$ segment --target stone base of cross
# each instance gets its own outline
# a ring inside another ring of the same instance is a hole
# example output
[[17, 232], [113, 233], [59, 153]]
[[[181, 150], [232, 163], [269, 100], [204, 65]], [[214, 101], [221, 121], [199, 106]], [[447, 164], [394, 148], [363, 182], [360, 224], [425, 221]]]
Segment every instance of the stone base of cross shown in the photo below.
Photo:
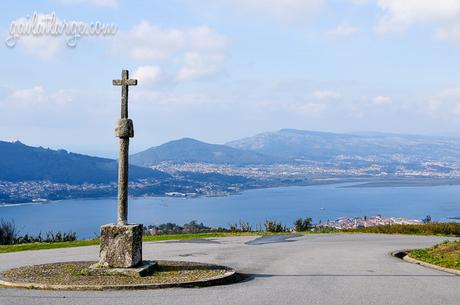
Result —
[[129, 139], [134, 136], [133, 122], [128, 117], [128, 86], [137, 85], [137, 80], [129, 79], [129, 74], [127, 70], [123, 70], [121, 80], [114, 80], [113, 85], [121, 86], [122, 90], [121, 105], [121, 117], [118, 121], [115, 130], [115, 134], [120, 140], [120, 147], [118, 167], [118, 215], [117, 224], [109, 224], [101, 227], [100, 236], [100, 260], [98, 265], [102, 267], [113, 268], [132, 268], [137, 267], [142, 264], [142, 243], [143, 225], [139, 224], [128, 224], [128, 171]]
[[108, 224], [101, 227], [100, 244], [100, 263], [110, 268], [129, 268], [138, 266], [142, 261], [142, 241], [143, 225], [139, 224], [126, 225], [112, 224]]

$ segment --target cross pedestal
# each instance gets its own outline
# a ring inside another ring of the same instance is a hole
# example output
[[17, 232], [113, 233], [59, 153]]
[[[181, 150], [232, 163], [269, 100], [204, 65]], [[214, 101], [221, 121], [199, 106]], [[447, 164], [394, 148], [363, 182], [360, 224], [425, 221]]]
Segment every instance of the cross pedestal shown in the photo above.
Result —
[[100, 248], [100, 261], [106, 266], [110, 268], [130, 268], [138, 266], [142, 261], [142, 236], [143, 226], [139, 224], [128, 225], [108, 224], [101, 227]]

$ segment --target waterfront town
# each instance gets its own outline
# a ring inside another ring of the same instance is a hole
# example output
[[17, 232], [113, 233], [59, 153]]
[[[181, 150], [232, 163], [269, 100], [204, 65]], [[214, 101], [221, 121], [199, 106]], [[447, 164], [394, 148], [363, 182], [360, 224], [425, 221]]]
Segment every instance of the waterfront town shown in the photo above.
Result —
[[[417, 169], [401, 166], [394, 167], [390, 173], [383, 164], [371, 164], [367, 166], [346, 166], [342, 163], [328, 164], [313, 161], [296, 163], [238, 166], [226, 164], [197, 163], [185, 162], [161, 162], [150, 167], [165, 172], [173, 176], [168, 179], [140, 179], [129, 182], [130, 193], [134, 196], [159, 196], [182, 197], [211, 196], [227, 196], [249, 189], [297, 185], [299, 186], [317, 184], [350, 182], [368, 184], [374, 186], [391, 186], [395, 180], [400, 186], [406, 183], [420, 185], [431, 185], [460, 184], [460, 168], [447, 162], [426, 162]], [[76, 198], [93, 198], [114, 196], [116, 192], [116, 183], [90, 183], [76, 184], [52, 182], [47, 180], [21, 181], [0, 181], [0, 204], [35, 202]], [[449, 167], [449, 171], [442, 170]]]
[[375, 216], [351, 217], [341, 217], [333, 221], [328, 221], [321, 226], [337, 229], [347, 229], [362, 228], [374, 226], [388, 225], [403, 224], [420, 224], [423, 222], [420, 220], [413, 220], [405, 218], [397, 217], [384, 217], [380, 215]]

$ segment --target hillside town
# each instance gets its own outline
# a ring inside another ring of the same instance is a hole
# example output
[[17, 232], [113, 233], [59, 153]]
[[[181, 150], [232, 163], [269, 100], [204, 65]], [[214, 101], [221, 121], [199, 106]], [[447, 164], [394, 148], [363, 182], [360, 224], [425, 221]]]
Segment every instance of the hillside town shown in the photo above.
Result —
[[423, 222], [420, 220], [415, 220], [399, 217], [384, 217], [380, 215], [374, 216], [352, 217], [341, 217], [333, 221], [328, 221], [321, 226], [337, 229], [347, 229], [362, 228], [374, 226], [388, 225], [403, 224], [420, 224]]
[[328, 163], [316, 161], [305, 161], [293, 163], [259, 164], [255, 165], [237, 166], [230, 164], [217, 164], [201, 162], [160, 162], [151, 166], [151, 168], [173, 174], [181, 172], [216, 173], [227, 175], [237, 175], [265, 180], [274, 178], [277, 179], [287, 178], [292, 179], [304, 179], [310, 177], [365, 177], [388, 178], [394, 177], [399, 178], [409, 177], [414, 178], [449, 178], [460, 177], [460, 168], [459, 163], [455, 162], [430, 161], [422, 162], [417, 168], [413, 168], [413, 166], [401, 164], [383, 164], [376, 160], [374, 164], [368, 159], [369, 164], [363, 165], [350, 157], [347, 161], [342, 160], [332, 163]]

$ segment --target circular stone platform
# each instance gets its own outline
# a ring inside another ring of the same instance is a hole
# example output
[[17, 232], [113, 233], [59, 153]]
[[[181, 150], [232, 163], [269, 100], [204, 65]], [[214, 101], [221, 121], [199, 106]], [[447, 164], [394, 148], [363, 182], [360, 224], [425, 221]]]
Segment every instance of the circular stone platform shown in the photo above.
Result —
[[152, 275], [143, 277], [135, 276], [96, 274], [85, 272], [95, 261], [83, 261], [81, 262], [66, 262], [27, 266], [11, 269], [4, 272], [0, 275], [0, 286], [7, 287], [58, 290], [104, 290], [127, 289], [153, 289], [175, 287], [201, 287], [234, 283], [243, 278], [232, 269], [228, 267], [216, 265], [192, 262], [174, 261], [158, 261], [158, 267]]

